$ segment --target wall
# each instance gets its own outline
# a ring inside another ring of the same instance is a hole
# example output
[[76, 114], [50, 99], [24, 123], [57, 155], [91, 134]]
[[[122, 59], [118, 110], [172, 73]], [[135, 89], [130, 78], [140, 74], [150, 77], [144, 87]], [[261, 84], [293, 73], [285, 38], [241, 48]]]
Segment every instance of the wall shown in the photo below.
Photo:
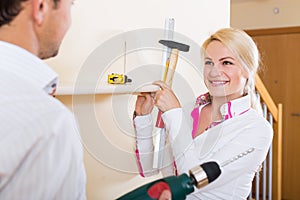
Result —
[[[131, 30], [143, 28], [163, 28], [165, 18], [170, 17], [176, 20], [175, 28], [176, 32], [182, 33], [199, 43], [210, 33], [220, 27], [228, 26], [230, 7], [229, 0], [220, 0], [206, 1], [188, 0], [183, 3], [179, 0], [150, 1], [142, 0], [131, 0], [127, 1], [115, 0], [108, 1], [102, 0], [88, 0], [80, 1], [78, 0], [73, 7], [73, 22], [72, 26], [63, 42], [59, 55], [55, 58], [47, 61], [61, 76], [60, 80], [63, 82], [70, 82], [74, 81], [78, 71], [86, 58], [96, 47], [106, 40], [117, 34]], [[212, 5], [218, 3], [218, 8]]]
[[245, 29], [257, 29], [272, 28], [285, 27], [300, 26], [300, 14], [299, 10], [300, 6], [300, 0], [231, 0], [231, 26], [240, 28]]
[[[86, 0], [82, 1], [76, 1], [72, 11], [73, 23], [71, 28], [62, 44], [58, 57], [46, 61], [60, 76], [60, 85], [67, 84], [73, 86], [86, 60], [99, 45], [120, 33], [143, 28], [156, 28], [163, 29], [165, 18], [175, 18], [175, 31], [183, 35], [199, 45], [209, 34], [222, 27], [229, 27], [230, 2], [225, 0], [212, 0], [208, 1], [190, 0], [185, 1], [173, 0], [154, 0], [150, 1], [142, 0], [131, 0], [127, 1], [117, 0], [106, 1], [102, 0]], [[131, 117], [136, 96], [132, 95], [86, 95], [74, 96], [66, 95], [56, 96], [73, 111], [78, 119], [85, 148], [85, 161], [87, 173], [87, 191], [88, 199], [114, 199], [124, 193], [146, 182], [160, 177], [160, 175], [144, 179], [137, 175], [137, 169], [134, 154], [134, 138]], [[192, 90], [192, 96], [197, 95], [205, 89], [201, 83], [201, 77], [191, 78], [194, 73], [192, 69], [179, 68], [180, 73], [185, 74], [182, 79], [190, 81], [187, 86]], [[185, 85], [181, 85], [179, 76], [173, 86], [175, 91], [183, 102], [187, 98], [182, 92]], [[149, 60], [146, 52], [139, 56], [140, 64]], [[99, 60], [104, 59], [106, 55], [99, 55]], [[177, 65], [184, 65], [182, 58]], [[133, 62], [128, 58], [128, 67]], [[153, 60], [157, 59], [157, 55], [153, 55]], [[99, 72], [103, 66], [99, 65]], [[162, 58], [160, 53], [158, 60]], [[126, 156], [122, 156], [125, 151]]]

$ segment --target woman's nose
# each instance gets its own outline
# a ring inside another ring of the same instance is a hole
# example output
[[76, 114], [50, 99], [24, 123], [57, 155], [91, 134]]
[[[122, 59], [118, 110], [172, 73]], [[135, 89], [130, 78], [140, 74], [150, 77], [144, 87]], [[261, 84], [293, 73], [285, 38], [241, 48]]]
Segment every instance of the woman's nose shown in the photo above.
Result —
[[221, 75], [222, 73], [221, 69], [219, 65], [216, 64], [212, 66], [209, 74], [211, 74], [209, 75], [213, 77]]

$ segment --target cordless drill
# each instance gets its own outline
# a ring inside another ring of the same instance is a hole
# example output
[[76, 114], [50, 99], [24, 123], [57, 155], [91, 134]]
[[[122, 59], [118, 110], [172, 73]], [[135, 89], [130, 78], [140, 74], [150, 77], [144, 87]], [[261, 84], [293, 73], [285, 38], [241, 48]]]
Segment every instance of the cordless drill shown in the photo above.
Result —
[[163, 190], [170, 190], [172, 194], [172, 200], [184, 200], [188, 194], [194, 192], [194, 186], [200, 188], [204, 186], [218, 178], [221, 172], [219, 165], [215, 162], [207, 162], [195, 167], [189, 171], [189, 175], [184, 173], [179, 176], [171, 176], [154, 181], [146, 184], [118, 198], [117, 200], [151, 200], [159, 198]]

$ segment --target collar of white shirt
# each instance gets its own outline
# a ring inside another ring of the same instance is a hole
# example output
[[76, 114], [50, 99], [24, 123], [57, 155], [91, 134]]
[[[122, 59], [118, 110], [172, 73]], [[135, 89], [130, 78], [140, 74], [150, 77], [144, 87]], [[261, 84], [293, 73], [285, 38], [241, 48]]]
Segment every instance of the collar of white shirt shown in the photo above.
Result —
[[225, 120], [242, 114], [246, 112], [250, 109], [251, 105], [251, 101], [250, 96], [249, 94], [244, 96], [230, 101], [224, 104], [220, 107], [220, 111], [224, 119]]
[[0, 41], [0, 69], [13, 73], [20, 79], [24, 79], [39, 87], [49, 94], [54, 90], [58, 82], [58, 78], [56, 73], [43, 61], [36, 56], [24, 49], [18, 46], [6, 42]]

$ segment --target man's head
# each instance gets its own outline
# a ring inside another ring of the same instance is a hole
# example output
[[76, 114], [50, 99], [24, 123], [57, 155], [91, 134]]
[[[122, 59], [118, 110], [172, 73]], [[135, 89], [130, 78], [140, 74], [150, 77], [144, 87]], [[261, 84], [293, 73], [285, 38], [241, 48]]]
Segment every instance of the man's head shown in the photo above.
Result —
[[71, 23], [70, 8], [74, 1], [75, 0], [0, 0], [0, 40], [6, 41], [17, 45], [28, 50], [42, 59], [50, 58], [57, 55], [61, 42]]
[[[3, 25], [8, 24], [17, 16], [22, 9], [22, 2], [27, 1], [29, 0], [1, 0], [0, 3], [0, 27]], [[53, 0], [55, 4], [56, 6], [58, 2], [59, 0]]]

